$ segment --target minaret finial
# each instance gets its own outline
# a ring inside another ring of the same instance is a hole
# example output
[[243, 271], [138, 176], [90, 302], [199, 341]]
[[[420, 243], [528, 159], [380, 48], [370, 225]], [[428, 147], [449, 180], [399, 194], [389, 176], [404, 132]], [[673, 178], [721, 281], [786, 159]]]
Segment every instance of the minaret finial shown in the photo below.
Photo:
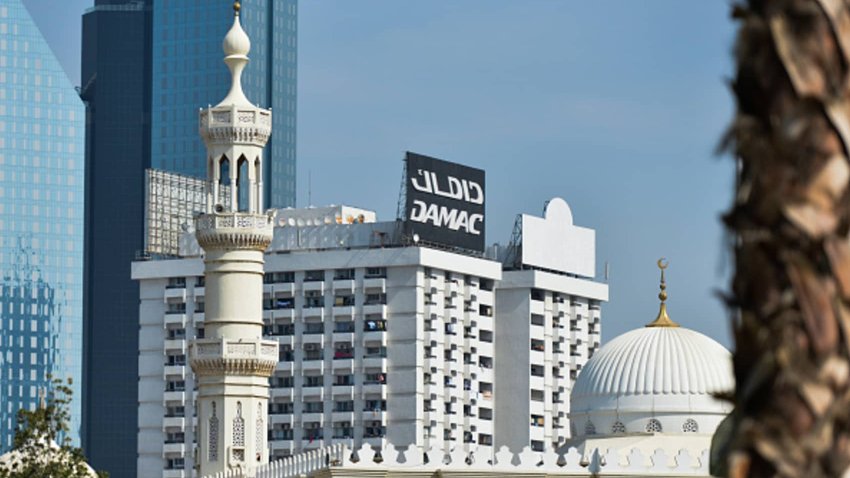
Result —
[[646, 327], [679, 327], [679, 325], [670, 319], [667, 313], [666, 306], [667, 295], [666, 291], [665, 270], [669, 265], [669, 262], [663, 257], [657, 261], [657, 265], [661, 272], [660, 289], [658, 296], [661, 302], [658, 315], [654, 321], [646, 325]]
[[251, 45], [250, 39], [241, 26], [240, 19], [241, 3], [237, 1], [233, 3], [234, 17], [233, 25], [226, 35], [223, 42], [223, 48], [225, 56], [224, 60], [231, 72], [232, 78], [232, 83], [230, 91], [227, 96], [218, 106], [230, 105], [249, 106], [253, 106], [244, 95], [241, 82], [242, 73], [248, 62], [248, 55], [250, 51]]

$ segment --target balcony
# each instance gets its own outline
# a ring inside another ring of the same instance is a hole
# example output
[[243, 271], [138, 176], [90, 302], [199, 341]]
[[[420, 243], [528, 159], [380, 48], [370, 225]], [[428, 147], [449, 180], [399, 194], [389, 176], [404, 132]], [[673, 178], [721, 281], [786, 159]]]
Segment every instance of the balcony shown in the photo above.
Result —
[[324, 313], [325, 311], [324, 306], [319, 305], [313, 306], [309, 306], [305, 305], [301, 310], [301, 314], [303, 318], [319, 318], [322, 322], [324, 319]]
[[302, 290], [305, 292], [317, 292], [321, 295], [323, 295], [325, 290], [324, 285], [324, 281], [322, 280], [308, 281], [305, 277], [305, 280], [302, 285]]
[[341, 305], [337, 306], [335, 305], [332, 309], [333, 317], [353, 317], [355, 314], [355, 307], [352, 305]]
[[335, 279], [332, 284], [334, 292], [341, 291], [353, 292], [355, 288], [355, 281], [352, 279]]
[[364, 278], [363, 285], [364, 289], [371, 292], [375, 292], [379, 291], [383, 294], [386, 290], [386, 279], [381, 277], [376, 278]]
[[387, 388], [386, 384], [373, 383], [371, 384], [364, 384], [362, 387], [362, 392], [369, 395], [371, 397], [375, 397], [379, 396], [382, 398], [386, 398], [387, 394]]
[[165, 380], [179, 378], [181, 380], [185, 378], [186, 370], [186, 365], [165, 365], [164, 367], [163, 376]]
[[382, 317], [386, 317], [386, 304], [365, 304], [363, 307], [363, 315], [379, 315]]
[[163, 470], [162, 477], [165, 478], [188, 478], [192, 476], [191, 472], [187, 472], [181, 469], [180, 470], [172, 469]]
[[163, 402], [164, 406], [185, 405], [186, 399], [186, 391], [166, 391], [163, 395]]
[[387, 367], [388, 362], [386, 356], [364, 356], [363, 361], [363, 368], [379, 368], [385, 370]]
[[[309, 332], [305, 331], [302, 335], [302, 342], [305, 344], [312, 344], [322, 348], [325, 342], [323, 332]], [[310, 360], [305, 357], [305, 360]]]
[[324, 361], [320, 359], [318, 360], [312, 360], [305, 358], [302, 362], [301, 367], [303, 372], [314, 372], [318, 374], [324, 374]]
[[165, 299], [179, 299], [179, 301], [185, 302], [186, 294], [185, 284], [181, 286], [167, 286], [164, 292]]
[[184, 455], [186, 451], [186, 447], [185, 443], [165, 443], [163, 446], [163, 458], [166, 458], [166, 455]]
[[291, 427], [293, 425], [294, 419], [293, 414], [275, 414], [269, 413], [269, 419], [271, 426], [280, 426], [287, 425]]
[[291, 401], [294, 399], [294, 388], [290, 387], [284, 388], [274, 387], [269, 390], [271, 400], [279, 399], [277, 400], [285, 399]]
[[184, 328], [187, 322], [187, 318], [185, 312], [181, 313], [168, 313], [164, 314], [164, 322], [165, 326], [176, 325], [180, 328]]
[[320, 399], [320, 400], [324, 398], [324, 389], [322, 386], [314, 387], [310, 387], [306, 386], [302, 387], [301, 394], [302, 392], [302, 397], [307, 398], [316, 399]]
[[166, 352], [179, 352], [182, 354], [186, 353], [186, 339], [171, 339], [164, 341], [164, 348]]
[[163, 430], [168, 429], [182, 429], [185, 427], [186, 419], [183, 417], [163, 417]]

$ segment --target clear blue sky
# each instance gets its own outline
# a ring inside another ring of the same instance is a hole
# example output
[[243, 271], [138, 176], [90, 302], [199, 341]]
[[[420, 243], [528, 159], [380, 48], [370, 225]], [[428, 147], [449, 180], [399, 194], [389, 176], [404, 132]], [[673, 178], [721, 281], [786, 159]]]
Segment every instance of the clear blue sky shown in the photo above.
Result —
[[[514, 0], [416, 1], [382, 0], [300, 0], [298, 145], [299, 205], [307, 204], [307, 176], [311, 174], [313, 204], [343, 203], [375, 209], [384, 220], [394, 218], [404, 150], [410, 150], [487, 169], [488, 242], [508, 242], [516, 213], [541, 213], [544, 201], [555, 195], [567, 199], [577, 224], [597, 229], [599, 275], [610, 261], [610, 303], [603, 308], [604, 340], [653, 320], [657, 310], [657, 257], [667, 256], [671, 318], [730, 345], [726, 314], [713, 292], [725, 286], [729, 271], [719, 216], [732, 198], [733, 162], [713, 152], [734, 108], [725, 83], [732, 71], [731, 51], [734, 33], [727, 2]], [[24, 0], [75, 83], [79, 83], [80, 15], [92, 0]], [[217, 0], [225, 9], [231, 1]]]

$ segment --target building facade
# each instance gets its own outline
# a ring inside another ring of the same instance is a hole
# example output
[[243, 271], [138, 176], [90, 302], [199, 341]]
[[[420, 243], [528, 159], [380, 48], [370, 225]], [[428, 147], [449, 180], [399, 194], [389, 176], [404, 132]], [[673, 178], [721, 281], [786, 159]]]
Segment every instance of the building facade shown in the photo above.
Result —
[[134, 429], [136, 421], [136, 390], [138, 329], [134, 325], [138, 300], [138, 290], [129, 278], [129, 263], [143, 246], [143, 228], [145, 171], [150, 165], [150, 51], [151, 1], [127, 2], [98, 0], [83, 16], [82, 35], [82, 78], [80, 94], [86, 105], [86, 207], [84, 337], [83, 418], [83, 448], [93, 466], [118, 478], [133, 477], [136, 437], [124, 431]]
[[[272, 460], [337, 443], [356, 448], [413, 445], [421, 449], [460, 449], [485, 455], [495, 453], [501, 420], [519, 417], [517, 447], [541, 441], [550, 449], [568, 436], [564, 402], [570, 388], [569, 370], [577, 370], [598, 344], [599, 302], [607, 300], [607, 286], [588, 278], [565, 277], [551, 271], [541, 278], [535, 270], [505, 270], [502, 261], [406, 243], [400, 223], [367, 221], [341, 225], [335, 218], [346, 208], [325, 211], [327, 218], [317, 218], [314, 209], [282, 211], [266, 259], [265, 282], [263, 286], [265, 336], [279, 343], [279, 362], [270, 381], [268, 440]], [[140, 282], [140, 424], [138, 477], [190, 476], [195, 436], [195, 379], [186, 366], [187, 340], [205, 336], [205, 279], [197, 245], [185, 244], [182, 259], [134, 262], [133, 277]], [[529, 390], [519, 383], [540, 366], [544, 370], [543, 384], [532, 392], [536, 401], [538, 391], [549, 396], [540, 402], [543, 412], [528, 407], [528, 397], [509, 398], [516, 390]], [[522, 435], [533, 415], [542, 414], [547, 433]], [[586, 332], [575, 340], [566, 332], [569, 323]], [[499, 311], [502, 306], [516, 318], [516, 323], [501, 322], [506, 314]], [[498, 363], [513, 359], [521, 373]], [[512, 410], [508, 405], [526, 400], [525, 408]], [[518, 328], [526, 331], [523, 337], [503, 329]], [[567, 357], [571, 344], [583, 352]], [[539, 334], [548, 341], [537, 351]]]
[[39, 390], [50, 388], [49, 374], [61, 380], [73, 379], [70, 432], [74, 443], [79, 443], [82, 362], [83, 270], [84, 133], [85, 119], [84, 107], [63, 70], [20, 0], [1, 0], [0, 5], [0, 30], [3, 40], [0, 46], [0, 166], [0, 342], [0, 449], [8, 450], [12, 445], [17, 409], [38, 406]]
[[[138, 418], [137, 402], [138, 286], [130, 280], [129, 262], [146, 251], [145, 170], [151, 167], [197, 177], [205, 176], [206, 164], [196, 114], [199, 107], [217, 103], [230, 83], [218, 47], [230, 24], [227, 11], [196, 0], [97, 0], [83, 16], [83, 38], [81, 94], [87, 105], [86, 163], [87, 167], [85, 344], [84, 425], [83, 445], [95, 468], [108, 471], [115, 478], [132, 477], [135, 473], [136, 436], [121, 431], [135, 428]], [[244, 0], [242, 22], [254, 41], [251, 66], [245, 72], [245, 91], [262, 106], [274, 109], [275, 134], [265, 151], [264, 204], [272, 208], [295, 205], [295, 137], [297, 30], [297, 0]], [[170, 233], [173, 220], [170, 212], [163, 212], [153, 230]], [[168, 254], [173, 243], [162, 235], [151, 252]]]

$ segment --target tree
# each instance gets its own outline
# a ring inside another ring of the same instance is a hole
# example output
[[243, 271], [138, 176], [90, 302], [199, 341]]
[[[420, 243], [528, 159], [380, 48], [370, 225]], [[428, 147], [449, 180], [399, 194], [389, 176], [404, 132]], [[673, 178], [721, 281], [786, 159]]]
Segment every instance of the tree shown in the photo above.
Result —
[[728, 302], [733, 313], [735, 392], [731, 397], [736, 408], [716, 434], [711, 473], [732, 477], [759, 476], [842, 476], [850, 465], [850, 241], [850, 196], [848, 192], [850, 136], [850, 13], [847, 0], [739, 0], [732, 13], [740, 25], [735, 51], [737, 70], [731, 86], [737, 101], [737, 112], [725, 145], [738, 160], [736, 194], [732, 208], [723, 219], [734, 240], [735, 270]]
[[37, 409], [31, 411], [22, 409], [17, 412], [17, 427], [14, 439], [14, 449], [7, 460], [0, 461], [0, 478], [87, 478], [91, 477], [108, 478], [106, 473], [95, 474], [87, 464], [81, 450], [71, 445], [68, 423], [70, 417], [68, 409], [72, 394], [70, 378], [66, 384], [57, 379], [53, 379], [50, 393]]

